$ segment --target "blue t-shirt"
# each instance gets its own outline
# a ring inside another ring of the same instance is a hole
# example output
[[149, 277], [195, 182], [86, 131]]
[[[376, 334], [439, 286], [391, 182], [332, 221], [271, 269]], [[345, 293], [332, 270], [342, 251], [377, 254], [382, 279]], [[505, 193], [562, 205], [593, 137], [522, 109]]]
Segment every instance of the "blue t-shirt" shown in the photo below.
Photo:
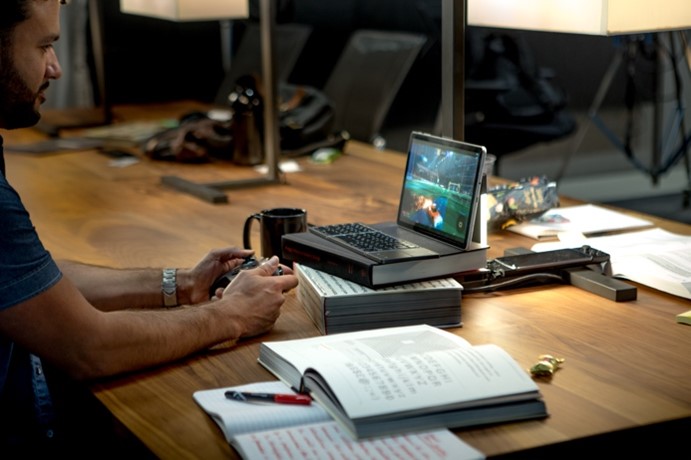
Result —
[[[57, 265], [39, 239], [31, 220], [16, 191], [10, 186], [5, 177], [2, 137], [0, 139], [0, 310], [10, 308], [45, 291], [57, 283], [62, 276]], [[21, 399], [23, 395], [14, 392], [34, 394], [34, 403], [49, 398], [43, 377], [40, 372], [32, 377], [28, 372], [40, 366], [38, 359], [15, 346], [8, 337], [0, 336], [0, 400], [12, 402]], [[0, 407], [0, 412], [8, 412], [6, 407]], [[7, 415], [0, 413], [0, 418]], [[5, 431], [4, 423], [0, 423]]]
[[[53, 286], [61, 277], [58, 267], [39, 239], [28, 213], [15, 190], [8, 183], [4, 174], [0, 174], [0, 218], [2, 222], [0, 234], [0, 309], [4, 309], [29, 299]], [[2, 157], [2, 147], [0, 142], [0, 157]]]

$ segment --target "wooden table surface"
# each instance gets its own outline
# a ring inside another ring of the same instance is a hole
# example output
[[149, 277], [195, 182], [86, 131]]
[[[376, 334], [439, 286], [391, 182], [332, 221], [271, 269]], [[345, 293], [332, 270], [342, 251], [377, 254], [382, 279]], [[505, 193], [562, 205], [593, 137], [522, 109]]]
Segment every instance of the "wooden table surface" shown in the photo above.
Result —
[[[636, 301], [615, 303], [569, 285], [546, 285], [486, 294], [468, 294], [462, 301], [463, 327], [452, 330], [474, 344], [494, 343], [506, 349], [527, 370], [540, 354], [551, 353], [567, 360], [551, 381], [538, 381], [551, 416], [546, 419], [457, 430], [458, 436], [490, 457], [523, 452], [527, 458], [542, 453], [575, 452], [580, 445], [588, 452], [606, 445], [620, 450], [641, 440], [662, 439], [691, 426], [691, 327], [675, 323], [676, 314], [691, 309], [691, 302], [639, 285]], [[297, 160], [303, 170], [287, 175], [287, 183], [229, 191], [229, 204], [211, 204], [160, 184], [160, 176], [173, 174], [195, 181], [210, 182], [230, 180], [254, 174], [251, 168], [240, 168], [224, 162], [202, 165], [186, 165], [145, 160], [125, 168], [109, 166], [111, 159], [95, 151], [48, 154], [5, 153], [9, 180], [22, 196], [43, 241], [55, 257], [116, 266], [192, 266], [212, 247], [242, 244], [242, 226], [248, 214], [271, 207], [305, 207], [310, 224], [323, 224], [356, 220], [367, 222], [394, 220], [405, 159], [400, 153], [375, 150], [357, 142], [348, 142], [347, 153], [330, 165], [317, 165], [304, 158]], [[319, 333], [296, 300], [294, 292], [289, 295], [280, 318], [269, 334], [246, 341], [231, 349], [217, 349], [159, 368], [93, 383], [93, 392], [115, 417], [160, 458], [232, 458], [236, 456], [215, 424], [192, 399], [193, 391], [274, 379], [256, 361], [260, 342], [313, 336]], [[120, 120], [180, 115], [190, 109], [190, 104], [115, 109]], [[508, 247], [529, 247], [536, 241], [507, 232], [490, 233], [490, 257], [498, 257]], [[3, 131], [6, 146], [41, 139], [35, 130]], [[691, 235], [691, 226], [653, 218], [658, 225], [673, 232]]]

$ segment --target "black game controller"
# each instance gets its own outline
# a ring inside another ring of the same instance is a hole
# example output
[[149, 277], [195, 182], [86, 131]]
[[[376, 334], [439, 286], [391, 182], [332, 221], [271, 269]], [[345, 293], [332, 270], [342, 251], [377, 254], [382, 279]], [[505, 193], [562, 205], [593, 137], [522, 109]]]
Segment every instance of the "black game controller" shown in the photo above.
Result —
[[[264, 259], [258, 260], [252, 256], [250, 256], [240, 265], [227, 272], [216, 280], [212, 285], [209, 292], [209, 296], [213, 297], [217, 289], [227, 287], [234, 278], [242, 271], [258, 267], [269, 259]], [[273, 274], [273, 276], [279, 276], [283, 274], [283, 269], [279, 266]]]

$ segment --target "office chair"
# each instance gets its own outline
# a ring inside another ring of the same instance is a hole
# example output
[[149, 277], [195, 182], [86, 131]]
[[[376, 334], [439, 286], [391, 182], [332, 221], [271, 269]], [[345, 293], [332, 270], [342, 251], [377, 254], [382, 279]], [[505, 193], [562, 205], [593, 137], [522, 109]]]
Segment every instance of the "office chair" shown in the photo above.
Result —
[[[222, 106], [228, 106], [228, 95], [235, 90], [237, 79], [242, 76], [252, 74], [261, 75], [262, 68], [261, 57], [261, 39], [260, 26], [255, 23], [248, 23], [242, 37], [236, 53], [231, 60], [231, 65], [216, 95], [215, 104]], [[287, 81], [312, 31], [312, 27], [301, 24], [280, 24], [275, 26], [275, 50], [274, 54], [276, 61], [275, 67], [277, 82], [283, 82]]]
[[335, 130], [346, 130], [351, 138], [367, 142], [371, 142], [378, 137], [385, 118], [397, 93], [426, 40], [425, 36], [418, 34], [386, 31], [358, 30], [352, 34], [323, 88], [325, 94], [333, 104], [335, 111]]

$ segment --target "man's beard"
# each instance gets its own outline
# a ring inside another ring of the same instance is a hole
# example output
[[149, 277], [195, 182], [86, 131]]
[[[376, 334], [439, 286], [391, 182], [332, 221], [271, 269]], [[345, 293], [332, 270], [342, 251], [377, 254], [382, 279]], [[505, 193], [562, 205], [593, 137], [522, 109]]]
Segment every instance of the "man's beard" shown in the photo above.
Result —
[[[35, 106], [38, 95], [28, 88], [17, 72], [13, 64], [11, 59], [7, 59], [7, 56], [0, 56], [0, 127], [7, 129], [12, 129], [33, 126], [39, 121], [41, 116]], [[41, 89], [45, 89], [48, 85], [46, 82]]]

